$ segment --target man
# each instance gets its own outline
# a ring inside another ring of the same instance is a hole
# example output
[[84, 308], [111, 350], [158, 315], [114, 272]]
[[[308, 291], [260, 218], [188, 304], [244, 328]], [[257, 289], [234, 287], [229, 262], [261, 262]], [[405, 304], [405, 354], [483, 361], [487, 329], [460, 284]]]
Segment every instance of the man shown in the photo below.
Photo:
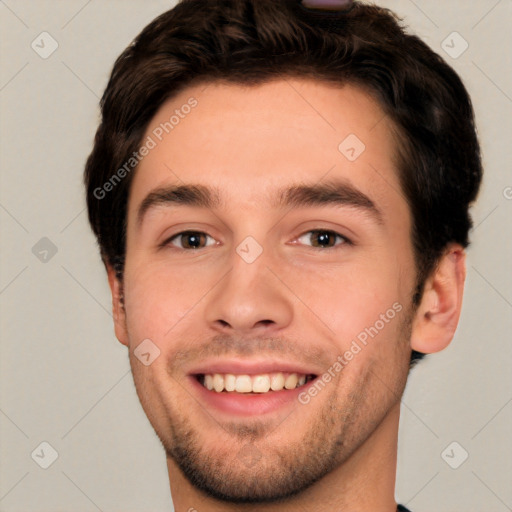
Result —
[[394, 495], [399, 405], [410, 367], [424, 355], [444, 349], [452, 339], [459, 319], [465, 276], [465, 252], [471, 220], [467, 209], [477, 196], [482, 172], [470, 98], [455, 72], [414, 35], [408, 35], [389, 10], [354, 2], [298, 2], [294, 0], [185, 0], [150, 23], [117, 60], [102, 100], [102, 119], [85, 172], [90, 222], [99, 242], [112, 293], [116, 337], [128, 347], [135, 385], [143, 408], [165, 449], [172, 496], [176, 511], [397, 511]]

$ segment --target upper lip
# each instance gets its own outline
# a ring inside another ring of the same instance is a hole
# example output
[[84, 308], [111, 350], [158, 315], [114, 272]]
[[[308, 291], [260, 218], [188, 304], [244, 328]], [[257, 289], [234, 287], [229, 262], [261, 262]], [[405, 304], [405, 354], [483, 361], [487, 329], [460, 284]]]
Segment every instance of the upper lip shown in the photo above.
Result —
[[300, 363], [285, 361], [280, 361], [275, 359], [255, 360], [231, 359], [213, 359], [206, 360], [194, 367], [189, 373], [190, 375], [219, 374], [253, 375], [273, 373], [277, 372], [302, 374], [307, 375], [317, 375], [321, 372], [311, 366]]

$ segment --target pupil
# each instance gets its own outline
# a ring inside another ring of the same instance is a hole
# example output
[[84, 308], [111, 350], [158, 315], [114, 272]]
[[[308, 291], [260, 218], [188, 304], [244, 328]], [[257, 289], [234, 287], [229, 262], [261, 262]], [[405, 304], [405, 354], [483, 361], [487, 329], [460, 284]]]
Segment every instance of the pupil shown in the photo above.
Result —
[[329, 245], [329, 242], [331, 237], [331, 233], [325, 232], [320, 232], [318, 233], [317, 234], [317, 239], [320, 245]]
[[200, 235], [195, 233], [190, 233], [186, 235], [186, 241], [187, 239], [186, 245], [189, 247], [196, 248], [199, 246], [200, 242]]

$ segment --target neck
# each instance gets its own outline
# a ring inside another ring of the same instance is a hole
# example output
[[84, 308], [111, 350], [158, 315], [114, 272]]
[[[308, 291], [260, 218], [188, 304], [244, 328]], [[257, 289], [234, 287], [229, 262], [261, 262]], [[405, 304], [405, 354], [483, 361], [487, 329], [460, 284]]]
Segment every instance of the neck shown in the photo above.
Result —
[[[394, 496], [396, 472], [399, 402], [390, 412], [369, 438], [357, 449], [345, 463], [296, 496], [275, 504], [257, 504], [257, 510], [264, 512], [295, 512], [299, 510], [307, 510], [311, 512], [319, 512], [327, 510], [362, 512], [370, 510], [377, 512], [396, 512], [397, 505]], [[190, 484], [173, 461], [168, 456], [167, 464], [174, 507], [176, 512], [247, 512], [255, 509], [255, 504], [234, 504], [222, 502], [205, 495]]]

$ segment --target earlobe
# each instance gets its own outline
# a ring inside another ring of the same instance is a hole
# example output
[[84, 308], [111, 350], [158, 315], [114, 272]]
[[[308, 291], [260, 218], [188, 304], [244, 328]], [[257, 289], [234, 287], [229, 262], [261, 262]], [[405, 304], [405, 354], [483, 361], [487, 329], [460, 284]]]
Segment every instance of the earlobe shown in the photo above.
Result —
[[116, 275], [116, 273], [113, 267], [107, 264], [107, 271], [109, 284], [112, 296], [112, 307], [115, 333], [118, 340], [127, 347], [129, 344], [126, 326], [126, 317], [123, 302], [123, 287], [122, 283]]
[[460, 317], [466, 272], [465, 263], [465, 251], [461, 246], [454, 244], [448, 248], [440, 260], [434, 272], [426, 281], [422, 298], [415, 315], [411, 338], [411, 348], [422, 353], [433, 353], [445, 349], [453, 338]]

